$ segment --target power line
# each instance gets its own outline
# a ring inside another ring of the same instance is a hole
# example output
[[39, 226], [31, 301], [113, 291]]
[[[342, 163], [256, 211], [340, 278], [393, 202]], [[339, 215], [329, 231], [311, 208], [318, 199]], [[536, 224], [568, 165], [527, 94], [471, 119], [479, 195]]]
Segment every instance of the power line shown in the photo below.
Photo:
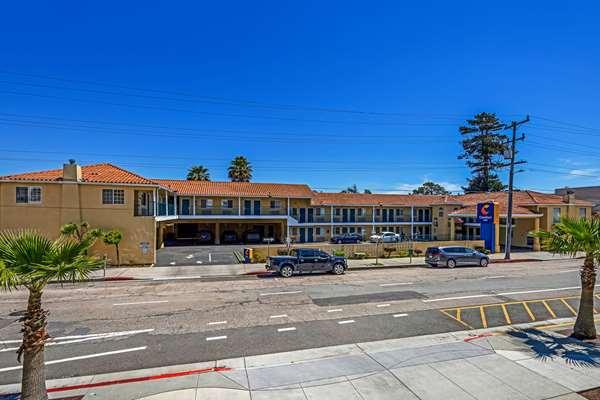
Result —
[[288, 110], [294, 109], [308, 111], [313, 111], [335, 113], [344, 113], [364, 115], [389, 116], [428, 116], [444, 118], [459, 117], [464, 117], [463, 115], [453, 114], [404, 113], [367, 111], [352, 109], [321, 107], [316, 107], [288, 104], [262, 102], [254, 100], [245, 100], [235, 99], [213, 96], [200, 96], [193, 94], [182, 92], [148, 88], [141, 88], [119, 84], [85, 80], [80, 80], [44, 75], [1, 70], [1, 74], [13, 75], [65, 82], [116, 88], [141, 92], [156, 93], [187, 97], [197, 99], [226, 102], [239, 105], [248, 105]]

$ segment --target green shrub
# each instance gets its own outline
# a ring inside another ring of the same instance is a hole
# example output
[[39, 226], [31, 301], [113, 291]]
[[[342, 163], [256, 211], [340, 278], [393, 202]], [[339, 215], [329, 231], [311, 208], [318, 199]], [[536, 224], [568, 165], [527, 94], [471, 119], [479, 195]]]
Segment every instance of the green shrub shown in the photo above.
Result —
[[334, 256], [338, 256], [343, 257], [345, 256], [345, 252], [340, 250], [334, 250], [333, 253]]

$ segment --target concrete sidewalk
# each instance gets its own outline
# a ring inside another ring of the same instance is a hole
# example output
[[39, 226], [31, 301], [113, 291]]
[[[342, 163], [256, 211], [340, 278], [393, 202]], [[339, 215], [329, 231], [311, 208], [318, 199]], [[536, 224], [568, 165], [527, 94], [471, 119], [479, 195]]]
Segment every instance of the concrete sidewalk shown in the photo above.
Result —
[[[535, 329], [530, 324], [520, 327], [460, 332], [329, 347], [192, 364], [50, 381], [51, 398], [111, 399], [130, 400], [138, 399], [153, 400], [235, 399], [254, 400], [287, 399], [293, 400], [332, 399], [420, 399], [424, 400], [451, 399], [505, 399], [509, 400], [546, 399], [574, 400], [583, 398], [575, 393], [600, 386], [600, 348], [565, 337], [555, 332]], [[18, 391], [18, 385], [0, 386], [0, 395]]]
[[[146, 279], [151, 280], [188, 279], [230, 276], [251, 275], [266, 272], [264, 264], [237, 264], [215, 265], [188, 265], [161, 267], [107, 268], [106, 273], [106, 279]], [[414, 257], [412, 258], [382, 258], [378, 260], [379, 265], [374, 265], [376, 259], [348, 260], [350, 270], [372, 269], [376, 268], [413, 267], [426, 266], [424, 257]], [[568, 259], [567, 256], [556, 255], [546, 252], [518, 252], [512, 254], [512, 261], [542, 261]], [[492, 262], [502, 262], [504, 256], [503, 252], [490, 255]], [[104, 270], [98, 270], [93, 273], [92, 279], [104, 279]]]

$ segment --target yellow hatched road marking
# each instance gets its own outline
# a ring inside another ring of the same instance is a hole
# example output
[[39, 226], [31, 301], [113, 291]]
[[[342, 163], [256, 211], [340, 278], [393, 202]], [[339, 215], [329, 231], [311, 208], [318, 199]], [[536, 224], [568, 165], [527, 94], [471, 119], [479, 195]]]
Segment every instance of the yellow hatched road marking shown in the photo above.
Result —
[[[470, 325], [461, 320], [453, 315], [447, 312], [447, 310], [440, 310], [443, 314], [455, 320], [464, 326], [472, 330], [472, 329], [476, 329]], [[460, 314], [458, 311], [457, 314], [458, 318], [460, 315]]]
[[569, 303], [564, 299], [560, 299], [563, 304], [575, 315], [577, 315], [577, 313]]
[[501, 304], [501, 306], [505, 319], [507, 323], [507, 324], [511, 325], [512, 323], [508, 313], [507, 310], [506, 306], [503, 304]]
[[525, 309], [532, 321], [535, 321], [536, 319], [528, 305], [527, 306], [526, 302], [523, 302], [522, 305], [523, 305]]
[[480, 306], [480, 314], [483, 327], [483, 328], [487, 328], [488, 327], [486, 318], [483, 306]]
[[457, 320], [462, 322], [461, 317], [461, 310], [459, 307], [457, 310], [457, 314], [456, 318]]
[[550, 307], [546, 301], [544, 300], [543, 299], [542, 303], [553, 318], [557, 318], [556, 314], [554, 312]]

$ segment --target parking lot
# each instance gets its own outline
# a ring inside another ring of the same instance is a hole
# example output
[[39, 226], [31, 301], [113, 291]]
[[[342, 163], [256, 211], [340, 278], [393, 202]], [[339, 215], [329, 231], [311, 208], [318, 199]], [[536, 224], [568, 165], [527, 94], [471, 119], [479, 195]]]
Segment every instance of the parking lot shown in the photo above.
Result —
[[238, 262], [233, 252], [243, 253], [244, 245], [208, 245], [204, 246], [174, 246], [158, 249], [156, 255], [156, 266], [163, 267], [176, 266], [197, 265], [233, 264]]

